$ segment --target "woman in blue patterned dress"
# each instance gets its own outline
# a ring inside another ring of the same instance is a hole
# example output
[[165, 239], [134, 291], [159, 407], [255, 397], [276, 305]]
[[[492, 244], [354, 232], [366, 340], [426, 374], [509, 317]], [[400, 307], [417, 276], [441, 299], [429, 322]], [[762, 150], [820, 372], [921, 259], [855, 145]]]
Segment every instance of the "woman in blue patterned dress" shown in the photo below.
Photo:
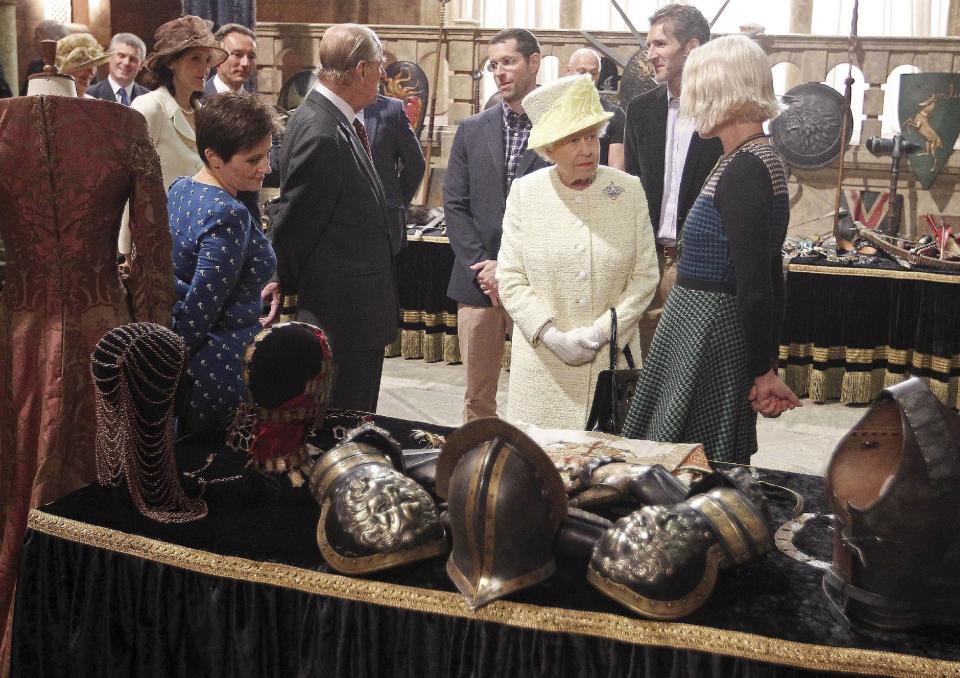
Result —
[[237, 197], [238, 191], [258, 191], [269, 168], [268, 154], [277, 123], [273, 109], [255, 95], [240, 92], [218, 95], [197, 111], [197, 147], [204, 166], [194, 177], [178, 177], [168, 192], [169, 222], [172, 236], [176, 297], [173, 309], [173, 328], [186, 341], [190, 356], [178, 401], [178, 414], [182, 430], [199, 431], [223, 424], [234, 413], [243, 393], [242, 360], [245, 344], [274, 317], [260, 318], [262, 293], [276, 270], [274, 250], [257, 223]]
[[725, 151], [685, 219], [677, 282], [669, 297], [622, 432], [624, 436], [669, 442], [702, 442], [710, 459], [746, 463], [757, 449], [756, 413], [772, 418], [801, 404], [796, 396], [775, 373], [779, 329], [783, 312], [784, 284], [780, 251], [790, 217], [785, 173], [776, 150], [768, 144], [761, 124], [779, 114], [768, 58], [760, 47], [744, 36], [727, 36], [691, 51], [683, 72], [681, 114], [693, 120], [701, 137], [719, 137]]

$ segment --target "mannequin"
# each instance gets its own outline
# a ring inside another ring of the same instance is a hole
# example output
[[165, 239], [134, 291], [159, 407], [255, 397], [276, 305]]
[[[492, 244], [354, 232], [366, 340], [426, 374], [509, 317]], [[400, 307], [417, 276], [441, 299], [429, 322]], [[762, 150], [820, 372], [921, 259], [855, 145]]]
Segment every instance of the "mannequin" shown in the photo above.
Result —
[[46, 64], [42, 72], [28, 77], [27, 96], [50, 95], [72, 97], [77, 97], [76, 83], [73, 77], [58, 73], [58, 69], [54, 65], [57, 41], [53, 40], [42, 40], [40, 44], [41, 54]]

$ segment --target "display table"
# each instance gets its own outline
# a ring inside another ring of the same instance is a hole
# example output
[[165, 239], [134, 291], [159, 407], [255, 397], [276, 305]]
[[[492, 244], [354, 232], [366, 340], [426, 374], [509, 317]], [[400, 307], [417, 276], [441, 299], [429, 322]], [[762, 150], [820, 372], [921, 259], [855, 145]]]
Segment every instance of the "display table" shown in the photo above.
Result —
[[446, 296], [448, 284], [455, 258], [447, 237], [440, 235], [423, 235], [416, 239], [411, 238], [397, 257], [399, 295], [401, 322], [398, 341], [387, 349], [386, 357], [402, 356], [407, 359], [423, 359], [428, 362], [460, 363], [460, 356], [457, 335], [457, 303]]
[[893, 268], [892, 262], [883, 262], [888, 268], [864, 268], [830, 264], [821, 259], [797, 258], [788, 266], [784, 323], [779, 350], [780, 377], [800, 396], [808, 396], [816, 402], [839, 398], [844, 404], [868, 404], [882, 388], [898, 383], [911, 375], [926, 377], [933, 392], [945, 403], [956, 409], [960, 404], [960, 275]]
[[[12, 676], [379, 676], [723, 676], [811, 676], [830, 671], [899, 676], [955, 675], [960, 672], [960, 637], [954, 627], [897, 634], [852, 630], [831, 613], [820, 588], [820, 571], [777, 552], [749, 567], [722, 577], [707, 605], [682, 623], [645, 621], [589, 587], [583, 576], [584, 564], [565, 561], [547, 582], [472, 612], [448, 580], [441, 557], [363, 579], [330, 573], [314, 540], [318, 509], [305, 489], [265, 485], [249, 470], [243, 479], [208, 486], [209, 516], [185, 525], [157, 524], [138, 515], [122, 491], [89, 486], [32, 513], [24, 547], [13, 630]], [[821, 478], [769, 471], [761, 476], [803, 493], [809, 511], [823, 509]], [[237, 474], [244, 459], [223, 450], [203, 473], [208, 481]], [[201, 468], [211, 450], [207, 444], [181, 444], [177, 451], [181, 470]], [[815, 555], [829, 559], [829, 532], [806, 529], [797, 544]], [[377, 417], [406, 447], [418, 446], [410, 430], [440, 428]], [[789, 517], [793, 500], [771, 492], [771, 508], [779, 522]]]
[[[411, 235], [406, 247], [401, 250], [397, 258], [401, 321], [397, 340], [384, 351], [387, 358], [400, 356], [406, 359], [422, 359], [427, 363], [443, 361], [448, 364], [457, 364], [461, 362], [457, 332], [457, 303], [449, 298], [446, 294], [455, 257], [447, 237], [442, 235]], [[511, 347], [508, 338], [502, 363], [503, 369], [509, 369]]]

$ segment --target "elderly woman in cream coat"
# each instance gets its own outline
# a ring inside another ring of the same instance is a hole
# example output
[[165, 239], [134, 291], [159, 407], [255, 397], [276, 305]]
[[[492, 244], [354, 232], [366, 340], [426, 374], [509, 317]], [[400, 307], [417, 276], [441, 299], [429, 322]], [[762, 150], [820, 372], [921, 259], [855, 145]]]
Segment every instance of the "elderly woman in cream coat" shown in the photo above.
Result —
[[[533, 124], [528, 145], [556, 164], [515, 180], [508, 196], [496, 276], [497, 288], [486, 292], [498, 296], [514, 323], [507, 417], [511, 421], [553, 428], [584, 429], [599, 372], [608, 366], [607, 346], [611, 331], [611, 307], [616, 307], [619, 346], [629, 345], [634, 358], [639, 362], [638, 320], [651, 300], [660, 277], [645, 196], [638, 178], [599, 164], [599, 136], [612, 114], [603, 111], [596, 88], [588, 75], [568, 76], [531, 92], [522, 103]], [[617, 364], [625, 365], [621, 354]]]

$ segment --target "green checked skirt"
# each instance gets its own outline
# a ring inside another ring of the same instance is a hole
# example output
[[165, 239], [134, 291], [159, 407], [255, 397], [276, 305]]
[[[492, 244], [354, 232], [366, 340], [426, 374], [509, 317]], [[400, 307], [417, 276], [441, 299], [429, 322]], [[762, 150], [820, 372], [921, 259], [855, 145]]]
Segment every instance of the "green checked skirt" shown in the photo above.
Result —
[[748, 375], [745, 345], [735, 297], [729, 293], [694, 290], [677, 285], [672, 289], [652, 343], [649, 357], [645, 360], [622, 434], [626, 437], [665, 442], [702, 443], [710, 460], [749, 463], [750, 456], [757, 450], [756, 414], [750, 406], [748, 396], [753, 380]]

